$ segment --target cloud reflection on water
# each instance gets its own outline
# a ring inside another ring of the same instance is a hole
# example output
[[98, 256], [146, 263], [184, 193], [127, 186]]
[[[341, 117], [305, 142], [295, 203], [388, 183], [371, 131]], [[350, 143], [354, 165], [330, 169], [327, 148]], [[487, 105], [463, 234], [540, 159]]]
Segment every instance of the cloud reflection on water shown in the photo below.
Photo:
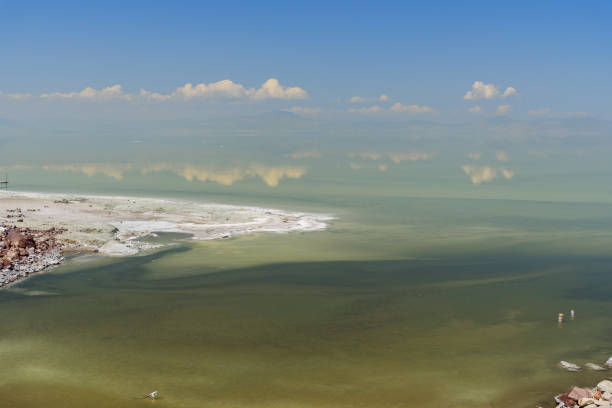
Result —
[[276, 187], [282, 179], [300, 179], [306, 172], [306, 167], [300, 166], [268, 166], [260, 164], [253, 164], [243, 168], [239, 167], [218, 170], [192, 165], [177, 165], [165, 163], [161, 163], [141, 168], [141, 173], [144, 175], [156, 172], [165, 171], [170, 171], [190, 181], [198, 180], [204, 182], [209, 181], [228, 186], [246, 178], [253, 178], [258, 177], [270, 187]]
[[79, 173], [82, 173], [90, 177], [101, 175], [107, 176], [121, 181], [124, 177], [124, 173], [132, 169], [132, 164], [107, 164], [93, 163], [91, 164], [73, 164], [51, 165], [46, 165], [42, 166], [42, 169], [48, 171], [67, 171]]
[[364, 152], [354, 153], [347, 153], [347, 157], [354, 158], [367, 159], [375, 161], [379, 160], [384, 159], [385, 155], [387, 157], [397, 164], [399, 164], [403, 161], [409, 161], [430, 160], [433, 156], [432, 154], [424, 152], [412, 152], [404, 153], [400, 152], [390, 153], [368, 152]]
[[[276, 165], [272, 166], [261, 164], [252, 164], [242, 167], [238, 166], [234, 167], [218, 168], [187, 164], [162, 163], [138, 166], [133, 164], [109, 163], [85, 163], [81, 164], [54, 164], [40, 166], [44, 171], [60, 171], [78, 173], [91, 177], [101, 175], [113, 178], [117, 180], [123, 180], [127, 172], [133, 171], [145, 175], [162, 172], [171, 172], [189, 181], [212, 182], [226, 186], [230, 186], [239, 181], [247, 179], [260, 178], [268, 187], [276, 187], [283, 179], [298, 179], [304, 176], [308, 169], [304, 166], [290, 166]], [[20, 165], [12, 168], [25, 168]], [[28, 168], [35, 168], [28, 166], [24, 166]]]

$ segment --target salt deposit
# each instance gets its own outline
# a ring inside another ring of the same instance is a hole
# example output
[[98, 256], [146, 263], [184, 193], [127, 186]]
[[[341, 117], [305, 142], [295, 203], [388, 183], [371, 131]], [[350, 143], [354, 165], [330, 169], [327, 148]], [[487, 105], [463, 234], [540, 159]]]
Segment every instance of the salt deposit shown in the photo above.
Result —
[[[332, 217], [327, 215], [285, 211], [258, 207], [238, 206], [165, 199], [106, 196], [92, 196], [65, 194], [51, 194], [16, 192], [0, 192], [0, 223], [10, 227], [41, 229], [60, 228], [64, 231], [55, 237], [62, 251], [92, 252], [112, 256], [126, 256], [159, 246], [140, 240], [157, 232], [185, 233], [197, 240], [210, 240], [255, 233], [285, 233], [297, 231], [313, 231], [325, 229]], [[48, 264], [57, 263], [58, 255], [49, 256]]]

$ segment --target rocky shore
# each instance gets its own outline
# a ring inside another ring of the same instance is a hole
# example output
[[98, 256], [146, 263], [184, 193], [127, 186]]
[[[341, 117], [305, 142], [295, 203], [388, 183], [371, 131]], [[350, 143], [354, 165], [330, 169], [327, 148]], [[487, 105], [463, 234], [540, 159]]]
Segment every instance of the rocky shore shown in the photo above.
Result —
[[586, 387], [574, 387], [569, 391], [559, 395], [554, 398], [556, 403], [556, 408], [612, 408], [612, 381], [604, 380], [592, 388]]
[[[6, 286], [31, 274], [41, 271], [49, 266], [58, 264], [64, 259], [61, 253], [63, 245], [55, 237], [67, 230], [53, 227], [48, 229], [34, 229], [7, 224], [0, 224], [0, 288]], [[7, 218], [13, 218], [18, 222], [23, 222], [24, 216], [20, 208], [7, 210]]]

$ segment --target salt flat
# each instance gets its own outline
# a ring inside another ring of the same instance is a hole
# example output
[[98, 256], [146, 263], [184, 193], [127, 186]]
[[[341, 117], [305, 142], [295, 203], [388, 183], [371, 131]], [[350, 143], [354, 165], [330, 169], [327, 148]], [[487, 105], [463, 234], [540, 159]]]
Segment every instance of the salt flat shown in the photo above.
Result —
[[90, 251], [113, 256], [131, 255], [154, 246], [138, 239], [159, 232], [189, 233], [194, 239], [203, 240], [217, 239], [252, 233], [285, 233], [295, 231], [312, 231], [325, 229], [332, 217], [328, 215], [293, 212], [258, 207], [227, 205], [169, 199], [34, 193], [30, 192], [0, 192], [0, 223], [36, 229], [63, 228], [68, 230], [57, 237], [65, 250]]

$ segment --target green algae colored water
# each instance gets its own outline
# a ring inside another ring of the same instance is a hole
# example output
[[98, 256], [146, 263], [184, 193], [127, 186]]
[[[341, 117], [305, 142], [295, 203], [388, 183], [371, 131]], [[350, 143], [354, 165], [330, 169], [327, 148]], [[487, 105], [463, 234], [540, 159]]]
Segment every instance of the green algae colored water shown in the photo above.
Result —
[[[455, 198], [417, 198], [361, 180], [364, 188], [334, 190], [333, 185], [313, 187], [309, 178], [286, 182], [275, 189], [246, 183], [225, 189], [209, 184], [148, 184], [147, 189], [135, 189], [142, 176], [91, 184], [88, 177], [69, 175], [55, 185], [36, 185], [26, 170], [20, 176], [29, 190], [48, 189], [106, 193], [120, 192], [333, 213], [336, 218], [324, 232], [245, 236], [229, 240], [194, 242], [179, 236], [166, 237], [175, 244], [130, 258], [73, 257], [60, 266], [0, 292], [0, 405], [9, 407], [213, 407], [505, 407], [551, 405], [552, 396], [573, 384], [591, 385], [606, 375], [587, 371], [569, 374], [558, 367], [559, 360], [602, 363], [612, 354], [610, 315], [612, 310], [611, 204]], [[556, 313], [568, 313], [575, 308], [576, 319], [557, 327]], [[154, 402], [135, 398], [158, 389], [162, 398]]]

